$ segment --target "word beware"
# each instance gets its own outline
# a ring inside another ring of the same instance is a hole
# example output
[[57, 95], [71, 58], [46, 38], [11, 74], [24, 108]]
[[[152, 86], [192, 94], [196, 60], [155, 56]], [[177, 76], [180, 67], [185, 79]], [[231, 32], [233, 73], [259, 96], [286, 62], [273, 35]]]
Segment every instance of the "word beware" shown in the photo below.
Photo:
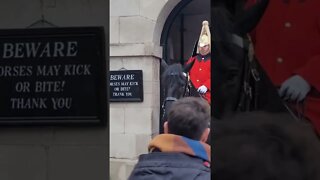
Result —
[[2, 49], [2, 53], [1, 57], [4, 59], [17, 58], [38, 58], [59, 57], [72, 57], [77, 56], [78, 50], [78, 42], [76, 41], [70, 41], [66, 42], [27, 42], [7, 43], [3, 43]]

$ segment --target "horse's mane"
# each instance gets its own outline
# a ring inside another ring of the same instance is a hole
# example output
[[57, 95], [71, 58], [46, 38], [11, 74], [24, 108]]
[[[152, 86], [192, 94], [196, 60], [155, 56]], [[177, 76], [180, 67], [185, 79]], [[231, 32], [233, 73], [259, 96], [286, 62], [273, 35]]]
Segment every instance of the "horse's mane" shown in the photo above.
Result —
[[163, 73], [162, 76], [162, 83], [167, 86], [176, 87], [177, 85], [180, 87], [184, 85], [185, 85], [186, 81], [185, 82], [186, 78], [183, 74], [183, 68], [181, 64], [175, 63], [176, 64], [169, 65]]
[[[165, 99], [170, 97], [178, 99], [183, 96], [184, 91], [181, 91], [186, 84], [187, 83], [186, 78], [183, 74], [183, 68], [181, 64], [177, 63], [174, 64], [166, 66], [164, 71], [161, 76], [163, 88], [162, 89], [164, 93], [164, 97]], [[173, 100], [164, 100], [163, 103], [163, 116], [161, 120], [161, 124], [163, 124], [165, 120], [166, 122], [167, 117], [167, 113], [170, 108], [172, 104]]]
[[212, 60], [212, 76], [214, 77], [214, 81], [212, 81], [213, 95], [213, 104], [216, 104], [216, 108], [212, 110], [215, 117], [220, 117], [220, 115], [224, 113], [225, 109], [229, 109], [234, 110], [235, 106], [236, 107], [239, 96], [242, 71], [241, 71], [245, 56], [245, 51], [240, 47], [233, 43], [231, 39], [232, 35], [234, 32], [234, 18], [232, 14], [226, 9], [222, 7], [214, 7], [211, 12], [212, 12], [213, 35]]
[[232, 34], [235, 33], [234, 24], [234, 18], [230, 12], [224, 8], [216, 7], [212, 9], [213, 23], [212, 21], [213, 27], [212, 36], [213, 44], [212, 53], [213, 59], [219, 59], [219, 61], [213, 61], [220, 64], [216, 64], [213, 66], [224, 72], [229, 71], [226, 69], [235, 68], [240, 68], [239, 63], [239, 59], [242, 59], [243, 52], [241, 48], [234, 44], [232, 40]]
[[211, 9], [212, 17], [212, 24], [213, 30], [210, 32], [212, 32], [213, 42], [224, 42], [226, 41], [228, 37], [226, 32], [231, 32], [232, 30], [232, 26], [233, 18], [230, 12], [224, 8], [220, 7], [215, 7]]
[[[239, 106], [244, 108], [243, 103], [247, 102], [247, 108], [249, 103], [255, 103], [253, 107], [274, 112], [283, 111], [284, 107], [278, 94], [271, 81], [260, 66], [258, 62], [254, 63], [256, 69], [259, 73], [259, 84], [255, 83], [253, 79], [249, 73], [253, 63], [250, 66], [248, 59], [249, 40], [247, 34], [253, 30], [263, 14], [268, 4], [268, 0], [261, 0], [254, 6], [244, 11], [238, 16], [229, 12], [227, 9], [221, 6], [211, 8], [213, 29], [212, 48], [212, 77], [215, 79], [212, 81], [213, 97], [213, 105], [216, 107], [213, 112], [214, 116], [218, 118], [223, 116], [224, 112], [235, 112]], [[251, 94], [244, 94], [244, 83], [250, 83], [250, 92], [246, 86], [246, 92], [254, 93], [254, 102]], [[251, 99], [244, 99], [249, 96]], [[263, 91], [263, 97], [261, 94]]]

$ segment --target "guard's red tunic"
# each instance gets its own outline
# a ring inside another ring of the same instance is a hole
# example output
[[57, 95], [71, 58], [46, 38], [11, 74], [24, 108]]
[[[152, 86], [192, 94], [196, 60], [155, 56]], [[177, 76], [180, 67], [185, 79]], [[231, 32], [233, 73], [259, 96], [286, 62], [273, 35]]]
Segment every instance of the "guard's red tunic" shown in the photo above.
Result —
[[[253, 33], [253, 39], [255, 43], [255, 50], [257, 58], [275, 85], [278, 86], [292, 75], [297, 74], [303, 77], [312, 87], [312, 89], [305, 99], [305, 114], [310, 120], [320, 135], [320, 49], [320, 0], [270, 0], [264, 15]], [[255, 0], [247, 0], [248, 5], [253, 4]]]
[[208, 89], [208, 91], [204, 94], [204, 98], [208, 101], [209, 104], [211, 104], [211, 54], [209, 54], [205, 56], [199, 55], [192, 57], [187, 61], [187, 65], [188, 64], [194, 61], [194, 63], [192, 67], [189, 72], [190, 76], [190, 79], [195, 88], [197, 89], [201, 86], [203, 85], [207, 87]]

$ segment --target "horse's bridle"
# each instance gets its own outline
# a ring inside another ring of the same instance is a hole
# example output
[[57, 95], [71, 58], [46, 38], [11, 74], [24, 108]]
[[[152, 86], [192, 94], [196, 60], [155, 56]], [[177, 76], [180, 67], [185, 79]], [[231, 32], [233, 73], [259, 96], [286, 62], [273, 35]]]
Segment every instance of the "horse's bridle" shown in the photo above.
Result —
[[[231, 34], [231, 42], [236, 45], [248, 51], [247, 55], [247, 59], [249, 64], [253, 63], [254, 59], [254, 50], [252, 42], [250, 37], [248, 34], [248, 39], [245, 39], [235, 34]], [[282, 101], [282, 103], [289, 113], [295, 120], [299, 121], [303, 121], [304, 117], [304, 107], [303, 109], [304, 103], [299, 104], [298, 102], [296, 105], [296, 109], [298, 110], [294, 111], [292, 110], [285, 101]], [[260, 81], [260, 76], [256, 67], [251, 67], [250, 70], [250, 74], [251, 72], [252, 76], [256, 82]], [[254, 96], [252, 93], [252, 89], [249, 84], [249, 83], [244, 81], [244, 93], [248, 95], [251, 99], [253, 95]]]
[[[165, 106], [168, 101], [171, 102], [173, 102], [179, 100], [175, 97], [169, 96], [170, 97], [166, 97], [163, 102], [161, 107], [163, 111], [162, 119], [163, 119], [166, 112]], [[183, 97], [187, 95], [188, 88], [190, 80], [189, 73], [184, 73], [183, 71], [183, 75], [186, 77], [186, 81], [184, 87], [183, 93]], [[178, 73], [172, 73], [169, 75], [178, 75]]]
[[249, 41], [251, 40], [248, 40], [236, 34], [232, 33], [231, 35], [230, 33], [230, 41], [234, 44], [238, 46], [243, 49], [248, 50], [251, 42]]

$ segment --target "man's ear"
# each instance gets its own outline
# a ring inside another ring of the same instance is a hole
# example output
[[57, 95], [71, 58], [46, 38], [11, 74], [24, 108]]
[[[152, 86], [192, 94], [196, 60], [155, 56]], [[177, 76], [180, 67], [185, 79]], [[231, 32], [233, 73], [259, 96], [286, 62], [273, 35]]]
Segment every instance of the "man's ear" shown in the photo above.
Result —
[[168, 134], [169, 133], [168, 126], [168, 122], [166, 121], [163, 126], [164, 130], [164, 134]]
[[207, 142], [208, 137], [210, 132], [210, 128], [206, 128], [202, 134], [200, 141], [203, 142]]

